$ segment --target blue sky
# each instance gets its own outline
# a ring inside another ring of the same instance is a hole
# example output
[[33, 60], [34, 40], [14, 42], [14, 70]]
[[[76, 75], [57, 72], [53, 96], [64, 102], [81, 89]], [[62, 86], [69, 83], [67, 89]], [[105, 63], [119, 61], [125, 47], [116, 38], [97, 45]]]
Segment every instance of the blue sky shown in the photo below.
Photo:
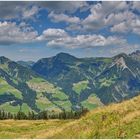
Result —
[[75, 1], [61, 1], [53, 2], [48, 1], [40, 2], [42, 1], [34, 2], [7, 2], [1, 1], [0, 4], [0, 55], [5, 56], [13, 60], [33, 60], [35, 61], [41, 58], [48, 57], [55, 55], [58, 53], [63, 52], [69, 53], [78, 57], [103, 57], [101, 56], [110, 57], [116, 55], [123, 52], [130, 53], [136, 50], [140, 50], [140, 2], [128, 2], [124, 1], [120, 2], [119, 1], [99, 2]]

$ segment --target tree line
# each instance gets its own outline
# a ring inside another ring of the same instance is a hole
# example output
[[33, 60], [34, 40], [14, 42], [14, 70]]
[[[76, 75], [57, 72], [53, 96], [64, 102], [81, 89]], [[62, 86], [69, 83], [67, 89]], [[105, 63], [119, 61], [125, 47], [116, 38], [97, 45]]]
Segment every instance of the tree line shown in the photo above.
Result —
[[82, 116], [86, 114], [89, 111], [86, 109], [82, 109], [84, 108], [80, 109], [82, 110], [76, 111], [70, 110], [72, 111], [67, 111], [63, 110], [62, 112], [57, 113], [53, 111], [51, 112], [46, 111], [42, 111], [38, 113], [34, 113], [33, 111], [27, 113], [27, 114], [21, 111], [20, 111], [15, 114], [13, 114], [9, 112], [3, 111], [5, 110], [0, 110], [0, 120], [10, 119], [21, 120], [38, 120], [45, 119], [43, 120], [54, 119], [78, 119]]

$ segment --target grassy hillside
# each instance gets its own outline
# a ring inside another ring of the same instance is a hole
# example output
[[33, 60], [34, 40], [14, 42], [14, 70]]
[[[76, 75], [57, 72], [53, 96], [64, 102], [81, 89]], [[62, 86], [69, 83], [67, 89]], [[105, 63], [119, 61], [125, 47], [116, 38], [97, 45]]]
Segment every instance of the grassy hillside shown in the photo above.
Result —
[[[62, 89], [66, 94], [69, 98], [73, 109], [76, 109], [83, 105], [89, 109], [92, 109], [99, 106], [99, 102], [105, 105], [112, 103], [117, 103], [127, 99], [130, 99], [138, 95], [140, 90], [140, 63], [135, 57], [139, 57], [139, 53], [133, 54], [133, 57], [124, 53], [119, 54], [111, 58], [100, 57], [100, 58], [95, 57], [89, 58], [77, 58], [69, 54], [65, 53], [60, 53], [55, 56], [48, 58], [43, 58], [38, 61], [32, 66], [32, 70], [41, 75], [47, 80], [57, 86], [62, 88]], [[93, 98], [97, 97], [96, 101], [97, 103], [97, 99], [100, 99], [98, 103], [96, 104], [92, 102], [87, 102], [88, 98], [94, 93], [96, 96]]]
[[140, 138], [140, 96], [138, 96], [128, 101], [124, 101], [124, 102], [118, 104], [114, 104], [104, 107], [95, 110], [90, 112], [85, 116], [78, 120], [56, 120], [24, 121], [16, 121], [12, 120], [0, 121], [0, 138]]
[[47, 110], [59, 112], [63, 110], [63, 109], [70, 110], [71, 110], [72, 105], [68, 97], [63, 90], [59, 87], [49, 82], [41, 77], [29, 68], [21, 65], [5, 57], [0, 57], [0, 110], [2, 110], [7, 111], [12, 113], [16, 113], [19, 111], [21, 111], [27, 114], [30, 111], [39, 112], [45, 110]]

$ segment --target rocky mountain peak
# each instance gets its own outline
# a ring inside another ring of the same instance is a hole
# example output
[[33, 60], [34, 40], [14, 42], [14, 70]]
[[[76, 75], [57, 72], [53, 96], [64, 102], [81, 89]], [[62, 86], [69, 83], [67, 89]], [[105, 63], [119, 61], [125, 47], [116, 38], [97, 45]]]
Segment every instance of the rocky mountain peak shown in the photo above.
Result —
[[115, 62], [117, 66], [121, 68], [123, 71], [126, 67], [127, 69], [127, 66], [123, 57], [120, 57], [120, 58], [115, 61], [117, 62]]

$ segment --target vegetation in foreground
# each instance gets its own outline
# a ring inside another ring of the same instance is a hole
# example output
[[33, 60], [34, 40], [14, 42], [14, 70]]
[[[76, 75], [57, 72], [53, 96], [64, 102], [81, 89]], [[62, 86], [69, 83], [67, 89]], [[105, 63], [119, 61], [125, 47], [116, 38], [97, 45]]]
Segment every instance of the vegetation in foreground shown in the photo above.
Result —
[[60, 112], [50, 111], [52, 112], [48, 111], [42, 111], [38, 113], [34, 113], [32, 110], [32, 112], [28, 112], [28, 114], [24, 114], [26, 113], [20, 111], [17, 113], [13, 114], [9, 112], [5, 112], [4, 110], [0, 110], [0, 120], [14, 119], [17, 120], [40, 120], [45, 119], [43, 120], [54, 119], [79, 119], [80, 117], [85, 115], [88, 111], [87, 109], [81, 108], [80, 110], [76, 111], [66, 111], [64, 110]]
[[139, 96], [127, 101], [125, 101], [121, 103], [117, 104], [115, 104], [100, 108], [90, 112], [85, 116], [78, 120], [71, 119], [65, 120], [29, 120], [1, 120], [0, 123], [0, 138], [140, 138], [140, 96]]

